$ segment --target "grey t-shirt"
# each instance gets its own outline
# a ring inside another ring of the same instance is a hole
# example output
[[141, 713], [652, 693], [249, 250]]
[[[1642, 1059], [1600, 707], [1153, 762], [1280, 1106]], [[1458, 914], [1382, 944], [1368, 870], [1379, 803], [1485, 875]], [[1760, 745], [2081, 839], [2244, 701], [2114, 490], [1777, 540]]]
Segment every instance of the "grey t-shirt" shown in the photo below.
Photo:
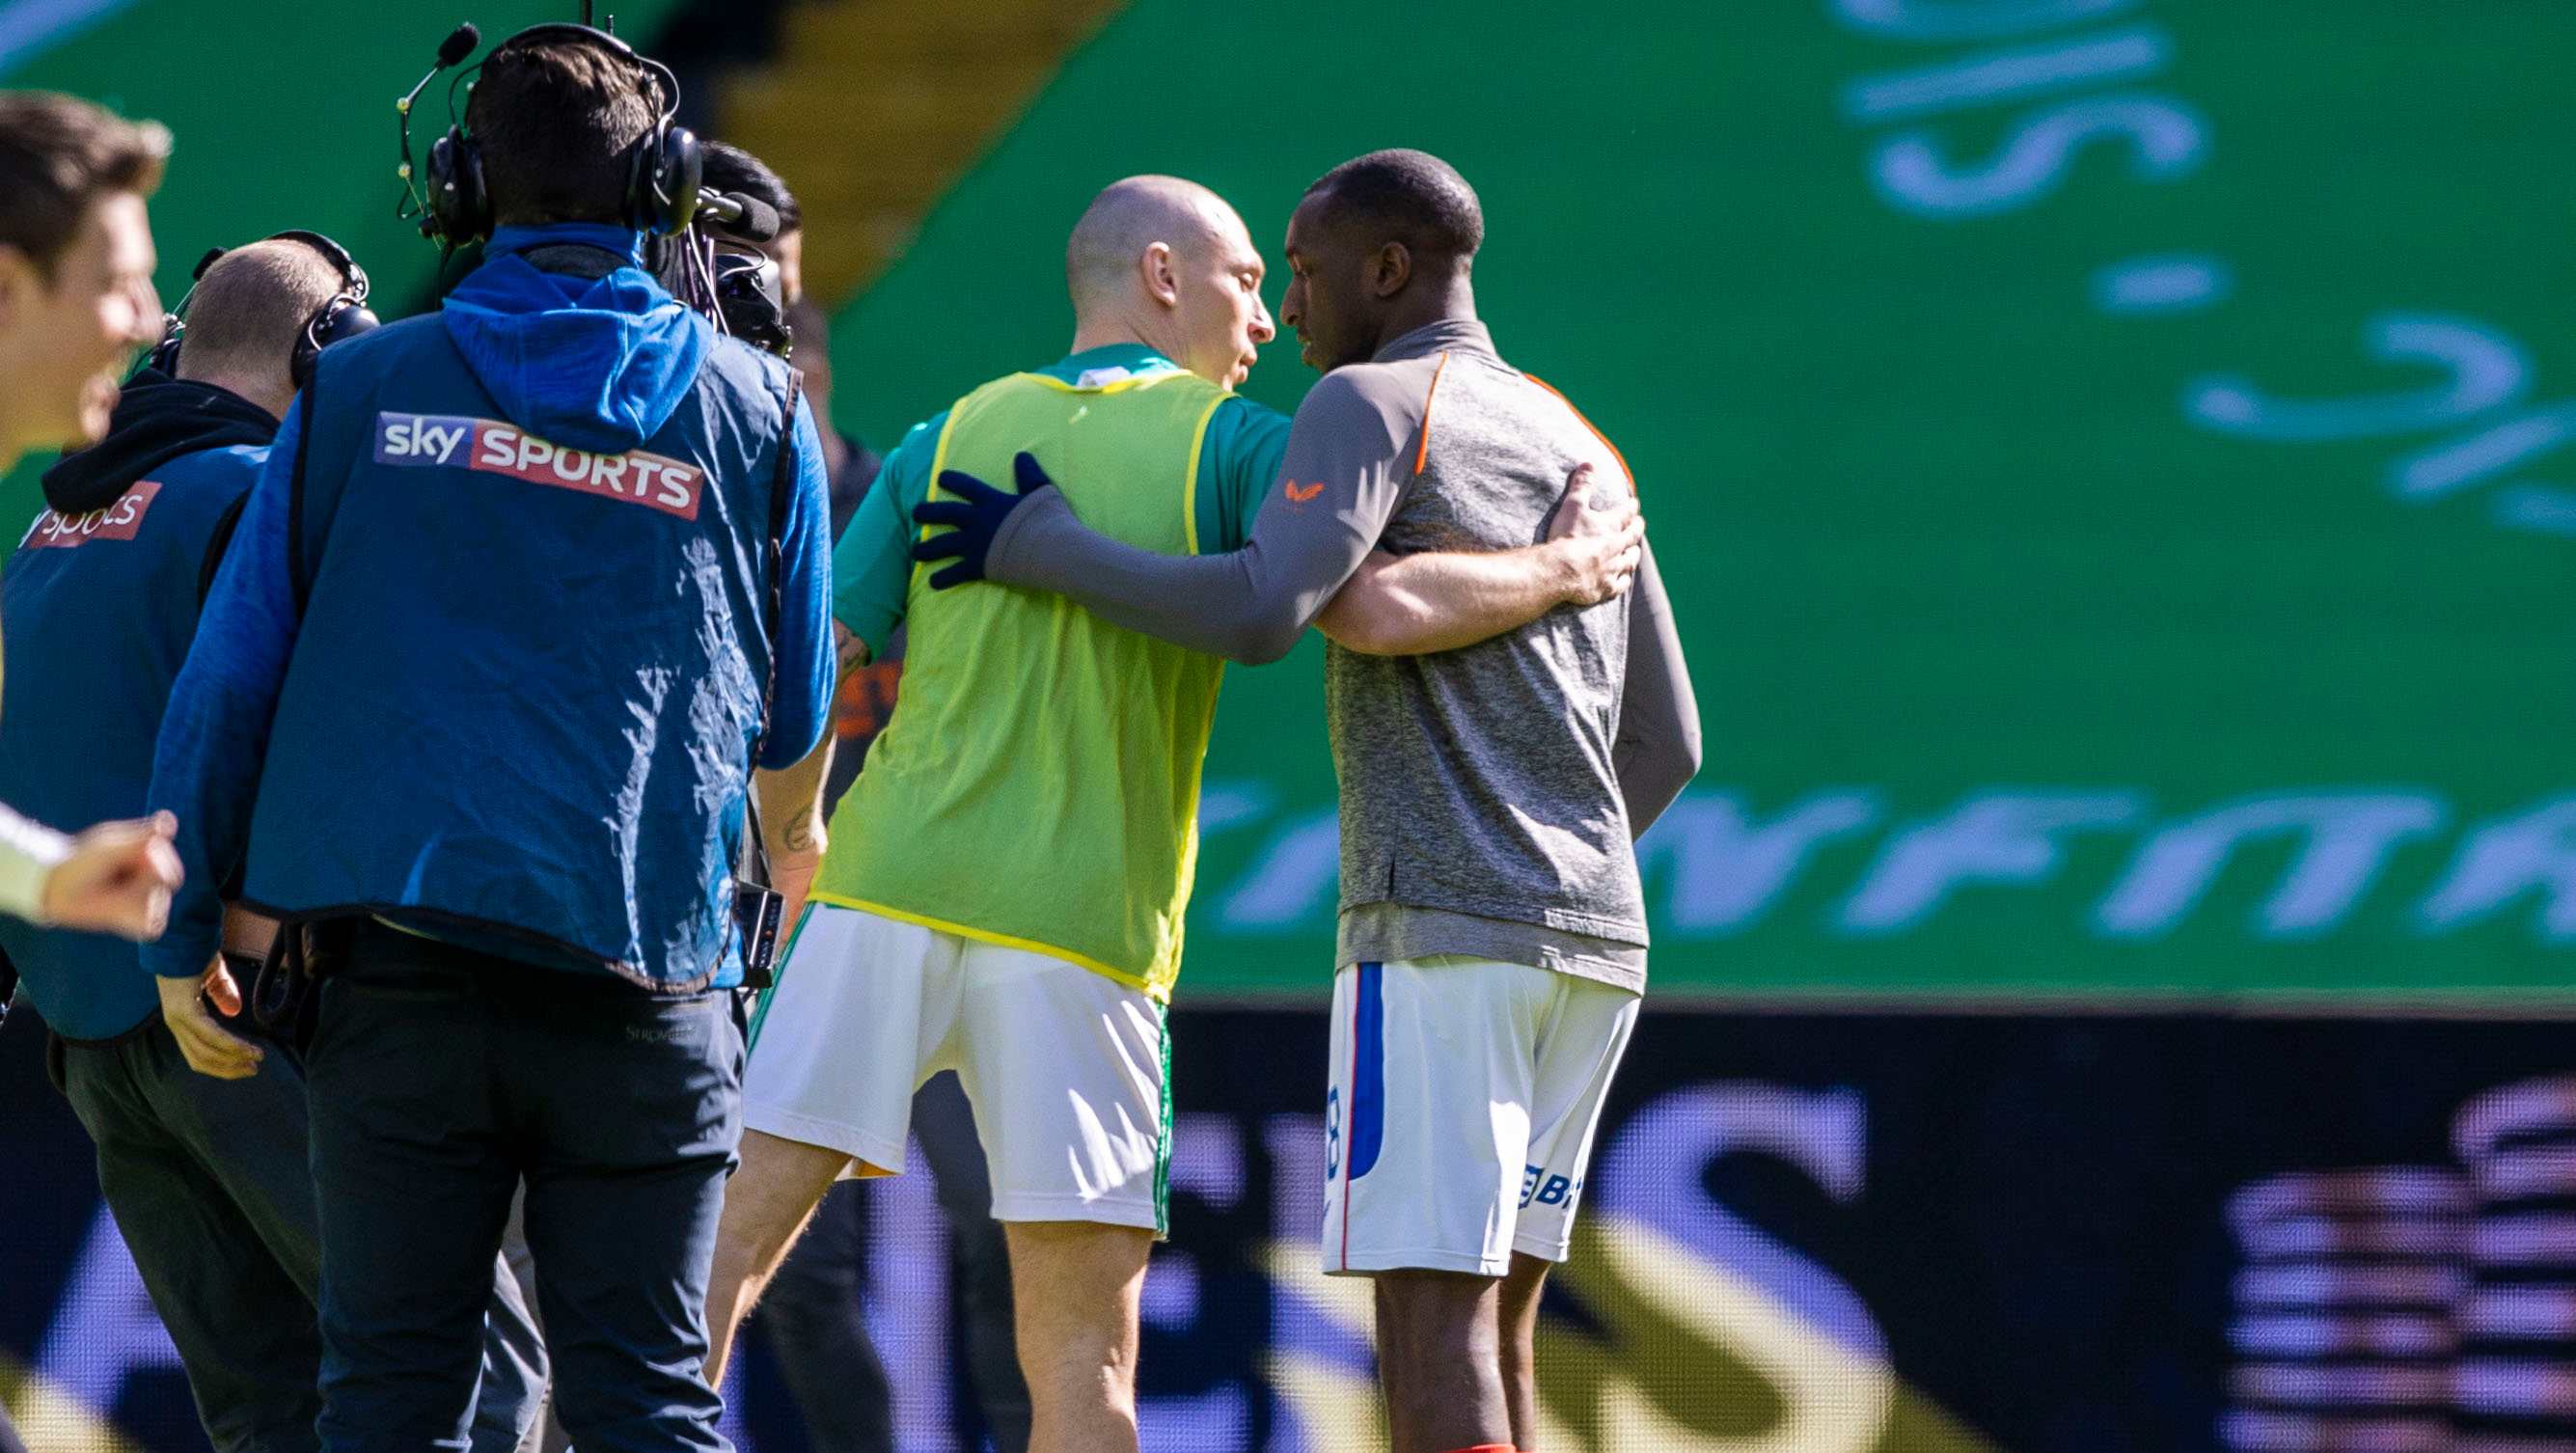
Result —
[[[1625, 599], [1585, 610], [1562, 607], [1515, 631], [1465, 649], [1402, 659], [1328, 650], [1328, 705], [1342, 796], [1342, 962], [1458, 954], [1525, 963], [1633, 987], [1642, 986], [1646, 935], [1630, 840], [1671, 802], [1697, 763], [1697, 710], [1652, 554]], [[1561, 398], [1503, 364], [1480, 323], [1454, 319], [1404, 335], [1367, 364], [1338, 369], [1316, 384], [1295, 418], [1277, 489], [1261, 510], [1247, 548], [1230, 554], [1168, 558], [1086, 531], [1052, 491], [1040, 492], [1005, 522], [986, 564], [993, 580], [1061, 591], [1118, 624], [1242, 662], [1283, 656], [1371, 550], [1504, 549], [1539, 541], [1573, 464], [1585, 460], [1625, 481], [1624, 464]]]

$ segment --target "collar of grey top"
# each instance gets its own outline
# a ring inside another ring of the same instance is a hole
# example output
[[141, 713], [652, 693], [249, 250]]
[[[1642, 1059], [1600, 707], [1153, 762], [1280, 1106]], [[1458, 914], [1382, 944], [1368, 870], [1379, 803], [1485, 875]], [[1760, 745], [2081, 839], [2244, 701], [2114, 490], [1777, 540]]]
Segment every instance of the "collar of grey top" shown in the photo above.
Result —
[[633, 265], [630, 260], [605, 249], [578, 243], [567, 243], [530, 248], [521, 254], [530, 265], [541, 271], [594, 280], [604, 278], [621, 268]]
[[1372, 362], [1387, 363], [1428, 357], [1443, 352], [1465, 352], [1500, 361], [1486, 326], [1477, 319], [1442, 319], [1409, 332], [1385, 344], [1373, 358]]

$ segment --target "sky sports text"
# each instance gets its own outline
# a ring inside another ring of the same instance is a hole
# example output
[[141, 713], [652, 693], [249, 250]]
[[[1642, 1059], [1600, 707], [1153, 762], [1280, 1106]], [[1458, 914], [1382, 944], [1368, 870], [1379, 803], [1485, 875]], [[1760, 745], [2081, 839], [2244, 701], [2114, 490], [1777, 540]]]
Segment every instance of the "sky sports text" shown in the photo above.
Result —
[[461, 468], [640, 504], [685, 519], [695, 520], [705, 475], [703, 468], [641, 450], [609, 456], [556, 445], [506, 422], [469, 417], [380, 412], [377, 417], [374, 454], [376, 463], [395, 466]]
[[161, 487], [157, 481], [139, 481], [111, 504], [79, 515], [65, 516], [50, 508], [40, 511], [21, 542], [22, 548], [74, 548], [93, 539], [127, 541], [136, 539], [145, 515]]

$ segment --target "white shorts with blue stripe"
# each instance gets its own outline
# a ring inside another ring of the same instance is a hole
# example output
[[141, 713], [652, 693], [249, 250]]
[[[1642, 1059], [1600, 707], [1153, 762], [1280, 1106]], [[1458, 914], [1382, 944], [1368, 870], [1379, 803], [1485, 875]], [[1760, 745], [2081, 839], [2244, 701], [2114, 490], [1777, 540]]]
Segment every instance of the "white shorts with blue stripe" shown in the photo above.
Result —
[[1640, 997], [1629, 990], [1529, 966], [1445, 956], [1343, 967], [1336, 975], [1332, 1026], [1322, 1266], [1333, 1275], [1416, 1269], [1503, 1276], [1514, 1252], [1564, 1261], [1603, 1102], [1634, 1025]]

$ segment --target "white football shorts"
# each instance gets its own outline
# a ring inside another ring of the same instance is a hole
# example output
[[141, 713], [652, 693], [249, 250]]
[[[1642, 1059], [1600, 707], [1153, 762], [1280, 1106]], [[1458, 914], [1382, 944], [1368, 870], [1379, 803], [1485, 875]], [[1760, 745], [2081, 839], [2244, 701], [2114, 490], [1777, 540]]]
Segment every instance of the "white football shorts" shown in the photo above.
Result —
[[1568, 1258], [1573, 1222], [1605, 1097], [1634, 1026], [1641, 998], [1629, 990], [1530, 966], [1444, 956], [1342, 967], [1335, 979], [1326, 1119], [1327, 1165], [1321, 1265], [1335, 1275], [1417, 1268], [1501, 1277], [1515, 1251], [1558, 1263]]
[[1161, 1230], [1169, 1140], [1168, 1043], [1164, 1011], [1143, 991], [1035, 950], [995, 944], [854, 908], [817, 903], [808, 907], [755, 1023], [744, 1089], [744, 1123], [751, 1130], [852, 1155], [851, 1175], [892, 1175], [904, 1165], [913, 1092], [932, 1075], [953, 1067], [970, 1102], [991, 1175], [994, 1217], [1009, 1221], [1078, 1221]]

